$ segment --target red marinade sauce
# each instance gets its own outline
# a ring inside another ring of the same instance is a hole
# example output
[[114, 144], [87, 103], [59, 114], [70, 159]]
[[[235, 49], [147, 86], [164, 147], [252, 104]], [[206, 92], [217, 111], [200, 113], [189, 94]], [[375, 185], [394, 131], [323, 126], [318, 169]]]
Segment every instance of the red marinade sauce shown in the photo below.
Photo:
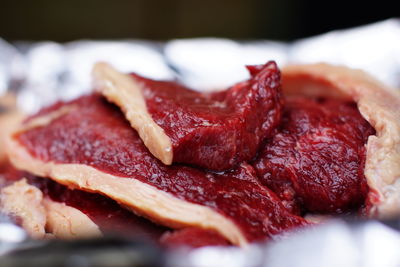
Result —
[[292, 97], [287, 99], [280, 127], [274, 137], [267, 141], [258, 158], [253, 164], [262, 183], [278, 194], [288, 209], [295, 213], [307, 212], [330, 213], [342, 213], [360, 208], [365, 201], [368, 191], [368, 187], [364, 173], [366, 154], [366, 149], [365, 145], [369, 136], [375, 134], [375, 130], [360, 114], [355, 103], [331, 99], [314, 99], [303, 97]]
[[0, 188], [7, 186], [21, 179], [25, 178], [29, 184], [35, 186], [41, 190], [44, 196], [50, 197], [53, 201], [63, 203], [79, 210], [89, 217], [99, 228], [105, 234], [114, 234], [150, 240], [158, 243], [158, 239], [169, 229], [153, 223], [123, 208], [114, 201], [99, 194], [70, 189], [51, 180], [46, 178], [40, 178], [26, 172], [20, 171], [14, 168], [11, 164], [8, 164], [0, 169]]
[[247, 67], [252, 76], [249, 80], [237, 84], [227, 90], [213, 93], [200, 93], [189, 89], [175, 82], [157, 81], [144, 78], [135, 74], [131, 75], [142, 84], [143, 92], [148, 110], [155, 122], [162, 128], [172, 141], [174, 162], [186, 163], [213, 170], [224, 170], [238, 166], [241, 162], [251, 160], [256, 154], [260, 143], [267, 137], [271, 136], [272, 131], [276, 128], [280, 120], [282, 108], [280, 77], [280, 73], [276, 63], [271, 61], [264, 65], [252, 66]]
[[75, 105], [74, 109], [54, 120], [46, 126], [30, 129], [15, 136], [18, 141], [35, 157], [46, 162], [51, 161], [58, 163], [75, 163], [91, 166], [101, 171], [126, 179], [136, 179], [169, 193], [183, 200], [209, 207], [231, 219], [242, 231], [249, 241], [267, 238], [293, 227], [307, 224], [303, 218], [291, 214], [284, 208], [279, 199], [273, 192], [261, 185], [256, 176], [253, 168], [247, 164], [243, 164], [237, 169], [221, 173], [215, 173], [177, 164], [170, 166], [165, 165], [151, 155], [137, 134], [125, 119], [119, 109], [96, 94], [80, 98], [64, 105]]
[[164, 246], [168, 248], [177, 248], [185, 246], [185, 247], [196, 248], [207, 246], [228, 246], [231, 244], [222, 236], [214, 231], [197, 228], [185, 228], [183, 229], [164, 233], [159, 242]]

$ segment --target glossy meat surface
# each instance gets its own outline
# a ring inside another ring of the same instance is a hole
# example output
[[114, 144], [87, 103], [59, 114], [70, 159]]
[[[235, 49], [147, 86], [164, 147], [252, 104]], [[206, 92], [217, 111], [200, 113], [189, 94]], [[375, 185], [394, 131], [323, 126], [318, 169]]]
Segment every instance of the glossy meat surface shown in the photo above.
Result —
[[[226, 239], [214, 231], [195, 228], [187, 228], [180, 230], [173, 230], [157, 225], [146, 219], [138, 216], [121, 207], [114, 201], [101, 195], [77, 190], [70, 189], [51, 180], [34, 176], [26, 172], [17, 170], [10, 164], [2, 164], [0, 167], [0, 188], [7, 186], [21, 179], [25, 178], [29, 184], [38, 187], [44, 195], [49, 197], [54, 201], [62, 203], [79, 210], [89, 217], [100, 229], [105, 234], [114, 234], [126, 237], [138, 238], [152, 241], [168, 248], [175, 248], [183, 246], [194, 248], [216, 245], [225, 246], [231, 245]], [[18, 224], [18, 217], [12, 219]]]
[[238, 166], [241, 162], [251, 160], [255, 155], [260, 143], [267, 137], [269, 137], [280, 121], [282, 106], [280, 87], [280, 73], [274, 61], [264, 65], [254, 66], [247, 66], [252, 77], [248, 80], [237, 84], [225, 91], [207, 94], [193, 91], [175, 82], [154, 81], [132, 74], [134, 78], [142, 84], [143, 92], [148, 110], [155, 122], [162, 128], [172, 141], [174, 162], [186, 163], [214, 170], [224, 170]]
[[89, 95], [64, 105], [73, 104], [75, 108], [43, 127], [32, 128], [18, 134], [15, 138], [35, 157], [45, 162], [52, 161], [58, 163], [74, 163], [88, 165], [102, 171], [124, 179], [136, 179], [169, 193], [180, 199], [209, 207], [233, 221], [238, 226], [249, 241], [253, 241], [271, 237], [293, 227], [307, 224], [304, 219], [291, 214], [284, 208], [275, 194], [260, 184], [251, 166], [244, 164], [236, 170], [223, 173], [213, 173], [186, 166], [178, 165], [166, 166], [152, 156], [117, 107], [110, 104], [99, 95]]
[[52, 200], [63, 203], [79, 210], [89, 217], [100, 229], [103, 233], [121, 235], [125, 237], [129, 236], [137, 238], [141, 238], [157, 242], [159, 237], [168, 229], [164, 227], [153, 223], [142, 217], [138, 216], [124, 208], [114, 201], [99, 194], [84, 192], [84, 191], [69, 189], [65, 186], [59, 184], [49, 179], [39, 178], [35, 177], [30, 179], [30, 183], [40, 188], [45, 195], [49, 196]]
[[108, 198], [98, 194], [85, 192], [83, 191], [70, 189], [49, 179], [37, 177], [29, 173], [17, 170], [9, 164], [0, 167], [0, 188], [8, 185], [21, 179], [25, 178], [29, 184], [38, 187], [42, 192], [44, 196], [48, 196], [54, 201], [63, 203], [80, 211], [90, 218], [99, 228], [105, 234], [113, 234], [137, 238], [141, 238], [157, 242], [161, 235], [169, 229], [155, 224], [123, 208], [114, 201]]
[[300, 97], [287, 99], [281, 125], [273, 138], [269, 140], [261, 151], [259, 157], [253, 164], [262, 183], [277, 193], [283, 201], [286, 207], [297, 213], [306, 212], [333, 213], [340, 213], [357, 209], [363, 204], [368, 191], [368, 187], [364, 173], [366, 153], [365, 145], [369, 136], [376, 132], [362, 116], [354, 103], [339, 100], [311, 99]]

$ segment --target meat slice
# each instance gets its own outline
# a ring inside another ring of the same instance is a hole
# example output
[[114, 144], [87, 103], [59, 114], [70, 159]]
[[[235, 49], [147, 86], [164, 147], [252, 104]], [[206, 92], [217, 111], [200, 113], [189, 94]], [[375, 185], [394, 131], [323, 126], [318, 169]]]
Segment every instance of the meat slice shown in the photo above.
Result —
[[77, 239], [90, 238], [102, 236], [102, 233], [98, 226], [85, 214], [80, 210], [73, 207], [69, 206], [64, 203], [57, 202], [45, 196], [42, 203], [46, 211], [46, 231], [58, 238], [65, 239]]
[[93, 72], [96, 80], [97, 88], [110, 101], [120, 106], [133, 127], [138, 131], [140, 136], [153, 155], [167, 165], [173, 162], [186, 163], [214, 170], [225, 170], [237, 166], [241, 162], [250, 160], [254, 157], [261, 142], [270, 135], [280, 120], [282, 105], [280, 86], [280, 74], [278, 68], [274, 62], [269, 62], [264, 65], [254, 66], [247, 66], [251, 76], [249, 80], [239, 83], [224, 91], [212, 93], [200, 93], [189, 89], [175, 82], [150, 80], [135, 74], [128, 76], [117, 72], [109, 66], [103, 63], [97, 64]]
[[366, 146], [366, 159], [364, 173], [368, 183], [369, 189], [366, 212], [369, 216], [378, 217], [391, 217], [399, 214], [400, 200], [400, 164], [400, 94], [398, 89], [386, 86], [361, 70], [355, 70], [342, 66], [338, 66], [322, 64], [294, 65], [285, 67], [282, 71], [282, 88], [285, 95], [297, 95], [317, 97], [332, 97], [356, 102], [357, 107], [361, 114], [371, 125], [377, 133], [369, 137]]
[[101, 233], [97, 225], [92, 222], [86, 215], [79, 210], [72, 207], [68, 206], [63, 203], [56, 202], [43, 195], [42, 191], [29, 183], [23, 178], [8, 185], [0, 190], [0, 211], [5, 214], [11, 217], [17, 224], [21, 225], [32, 238], [39, 239], [50, 238], [54, 236], [65, 239], [101, 236]]
[[163, 233], [169, 229], [153, 223], [143, 218], [138, 216], [119, 205], [114, 201], [101, 195], [70, 189], [49, 179], [40, 178], [25, 172], [17, 170], [10, 165], [0, 169], [0, 180], [2, 188], [0, 192], [0, 210], [14, 218], [34, 239], [41, 239], [51, 235], [63, 239], [80, 238], [100, 236], [104, 234], [114, 234], [149, 240], [157, 242]]
[[196, 228], [189, 228], [173, 231], [138, 216], [119, 205], [114, 201], [101, 195], [70, 189], [49, 179], [43, 179], [15, 169], [9, 163], [0, 167], [0, 179], [2, 190], [0, 190], [0, 211], [9, 215], [27, 231], [32, 238], [39, 239], [54, 236], [62, 239], [81, 238], [98, 236], [102, 234], [114, 234], [152, 241], [168, 248], [186, 247], [195, 248], [206, 246], [226, 246], [231, 244], [219, 234], [213, 231]]
[[[97, 227], [105, 234], [114, 234], [149, 240], [156, 242], [164, 232], [169, 229], [155, 224], [131, 212], [114, 201], [104, 196], [79, 190], [70, 189], [53, 181], [53, 180], [30, 176], [29, 180], [30, 184], [34, 185], [42, 191], [44, 195], [51, 199], [55, 203], [75, 208], [90, 218]], [[74, 228], [79, 228], [79, 225], [75, 225]]]
[[[49, 177], [60, 183], [87, 191], [96, 192], [106, 195], [136, 212], [164, 225], [176, 228], [190, 226], [214, 230], [219, 233], [232, 243], [244, 246], [249, 242], [271, 237], [293, 227], [306, 224], [305, 220], [291, 214], [284, 208], [275, 194], [260, 184], [255, 175], [253, 168], [245, 163], [237, 169], [218, 174], [180, 165], [165, 166], [150, 154], [138, 135], [124, 118], [120, 110], [98, 95], [89, 95], [58, 107], [74, 106], [68, 113], [56, 117], [52, 115], [55, 110], [30, 120], [8, 140], [8, 153], [14, 165], [42, 177]], [[35, 120], [39, 119], [43, 122], [46, 116], [50, 118], [46, 126], [30, 127], [30, 124], [35, 125]]]
[[23, 227], [31, 238], [38, 239], [42, 239], [55, 237], [65, 239], [93, 237], [101, 236], [101, 232], [96, 224], [80, 210], [75, 208], [53, 200], [38, 187], [34, 184], [33, 179], [39, 179], [27, 173], [16, 169], [9, 163], [0, 164], [0, 211], [13, 219], [15, 223]]
[[269, 140], [261, 151], [259, 157], [253, 164], [262, 182], [279, 195], [289, 209], [298, 213], [302, 211], [322, 213], [341, 213], [359, 208], [364, 204], [368, 191], [368, 187], [364, 172], [366, 153], [365, 145], [369, 136], [375, 134], [374, 130], [361, 115], [353, 102], [347, 101], [321, 98], [317, 99], [302, 97], [288, 97], [280, 128], [274, 136]]

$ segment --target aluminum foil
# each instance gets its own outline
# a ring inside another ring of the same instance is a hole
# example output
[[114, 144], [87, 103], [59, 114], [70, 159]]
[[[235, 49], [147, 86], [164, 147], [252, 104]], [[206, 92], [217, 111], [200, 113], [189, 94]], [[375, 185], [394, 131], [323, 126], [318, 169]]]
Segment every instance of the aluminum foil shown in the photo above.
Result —
[[[8, 43], [0, 38], [0, 95], [10, 91], [16, 93], [18, 107], [27, 113], [31, 113], [55, 101], [72, 99], [91, 90], [91, 80], [90, 73], [93, 63], [99, 61], [107, 61], [123, 72], [135, 72], [148, 77], [158, 79], [176, 79], [199, 91], [217, 90], [223, 89], [236, 82], [246, 79], [248, 75], [243, 65], [264, 63], [269, 60], [275, 60], [278, 64], [324, 62], [344, 65], [365, 70], [390, 86], [400, 88], [400, 19], [392, 19], [356, 28], [331, 32], [318, 36], [289, 43], [263, 40], [245, 42], [216, 38], [185, 39], [173, 40], [163, 43], [156, 43], [139, 40], [103, 41], [79, 41], [63, 44], [48, 42], [32, 43], [28, 42]], [[266, 244], [253, 245], [246, 249], [208, 247], [190, 251], [175, 251], [168, 254], [166, 260], [167, 266], [236, 266], [240, 267], [257, 266], [368, 266], [400, 266], [400, 243], [399, 220], [395, 222], [397, 230], [377, 221], [353, 222], [335, 220]], [[23, 243], [26, 236], [7, 220], [0, 220], [0, 255]]]

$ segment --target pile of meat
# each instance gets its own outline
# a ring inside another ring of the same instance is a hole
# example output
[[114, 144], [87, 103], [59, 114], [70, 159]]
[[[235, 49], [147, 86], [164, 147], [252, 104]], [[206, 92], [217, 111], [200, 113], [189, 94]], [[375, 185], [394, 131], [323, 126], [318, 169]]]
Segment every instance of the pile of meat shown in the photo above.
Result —
[[93, 70], [95, 92], [69, 102], [59, 102], [26, 119], [7, 141], [7, 149], [11, 165], [4, 165], [2, 171], [1, 209], [10, 215], [34, 237], [43, 238], [50, 235], [65, 238], [115, 233], [151, 239], [167, 246], [246, 245], [250, 243], [273, 239], [282, 233], [312, 224], [306, 217], [313, 214], [325, 214], [362, 213], [366, 208], [366, 197], [369, 190], [364, 173], [367, 138], [376, 132], [359, 112], [355, 102], [324, 97], [286, 96], [282, 93], [280, 71], [273, 61], [264, 65], [248, 66], [251, 79], [234, 85], [226, 90], [206, 94], [191, 90], [176, 82], [151, 80], [135, 74], [121, 74], [105, 63], [98, 63]]

